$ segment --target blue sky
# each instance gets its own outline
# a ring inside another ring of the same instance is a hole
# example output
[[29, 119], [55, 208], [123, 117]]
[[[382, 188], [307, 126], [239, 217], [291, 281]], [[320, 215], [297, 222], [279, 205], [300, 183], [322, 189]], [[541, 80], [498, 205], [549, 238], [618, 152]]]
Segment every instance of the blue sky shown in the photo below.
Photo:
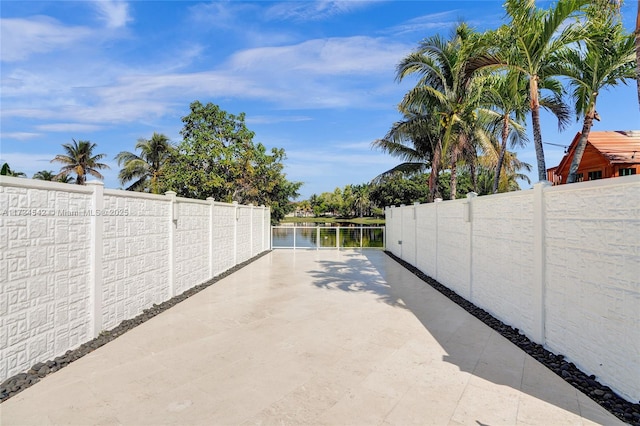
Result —
[[[394, 121], [400, 118], [395, 107], [414, 81], [395, 82], [395, 65], [424, 38], [437, 33], [446, 35], [462, 19], [479, 30], [495, 28], [505, 21], [501, 1], [313, 1], [257, 2], [127, 1], [0, 1], [1, 27], [0, 163], [9, 162], [11, 168], [31, 175], [41, 169], [59, 171], [59, 165], [49, 162], [71, 139], [95, 141], [112, 169], [104, 172], [106, 188], [119, 188], [117, 163], [112, 159], [120, 151], [133, 151], [137, 140], [160, 132], [179, 143], [182, 117], [188, 114], [191, 101], [212, 102], [231, 113], [245, 112], [248, 127], [256, 133], [254, 141], [285, 149], [287, 156], [285, 172], [290, 180], [302, 181], [301, 199], [349, 184], [364, 183], [397, 164], [396, 159], [370, 148], [371, 141], [384, 136]], [[640, 118], [634, 82], [600, 95], [598, 110], [602, 119], [593, 130], [619, 130], [640, 129]], [[553, 120], [543, 112], [543, 137], [546, 142], [568, 145], [581, 126], [578, 122], [560, 134]], [[563, 147], [545, 145], [547, 168], [558, 164], [563, 154]], [[637, 3], [628, 1], [621, 11], [626, 28], [633, 29]], [[535, 155], [532, 143], [518, 154], [535, 168]]]

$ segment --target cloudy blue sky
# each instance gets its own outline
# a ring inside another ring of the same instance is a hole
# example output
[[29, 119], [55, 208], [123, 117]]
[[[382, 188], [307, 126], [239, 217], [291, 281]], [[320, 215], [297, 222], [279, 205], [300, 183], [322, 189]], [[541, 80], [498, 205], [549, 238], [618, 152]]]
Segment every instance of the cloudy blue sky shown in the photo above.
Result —
[[[349, 184], [364, 183], [398, 163], [395, 159], [369, 148], [372, 141], [383, 136], [399, 116], [395, 107], [414, 81], [395, 82], [395, 65], [422, 39], [435, 33], [447, 34], [462, 19], [480, 30], [497, 27], [505, 19], [501, 1], [291, 1], [277, 2], [211, 1], [1, 1], [1, 128], [0, 163], [9, 162], [12, 168], [31, 175], [40, 170], [59, 170], [59, 166], [49, 162], [72, 138], [96, 142], [100, 153], [106, 153], [111, 169], [104, 173], [106, 187], [120, 188], [114, 156], [122, 150], [133, 151], [137, 139], [161, 132], [177, 143], [180, 139], [181, 117], [188, 114], [191, 101], [212, 102], [231, 113], [246, 112], [248, 127], [256, 133], [255, 142], [287, 150], [286, 172], [290, 180], [303, 181], [302, 198]], [[640, 129], [640, 117], [634, 86], [623, 86], [601, 95], [598, 109], [602, 120], [594, 130]], [[568, 144], [580, 127], [578, 123], [560, 134], [552, 120], [543, 118], [543, 136], [546, 142]], [[627, 28], [634, 28], [635, 3], [628, 1], [621, 12]], [[563, 148], [546, 145], [547, 167], [558, 164]], [[518, 155], [536, 168], [532, 144]]]

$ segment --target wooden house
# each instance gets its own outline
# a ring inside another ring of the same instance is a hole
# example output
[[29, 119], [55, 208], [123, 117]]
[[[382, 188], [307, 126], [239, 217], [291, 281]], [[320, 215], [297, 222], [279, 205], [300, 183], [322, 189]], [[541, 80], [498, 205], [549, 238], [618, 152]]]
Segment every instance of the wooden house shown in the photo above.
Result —
[[[632, 131], [594, 131], [590, 132], [587, 144], [577, 172], [577, 182], [630, 175], [640, 174], [640, 130]], [[554, 185], [566, 184], [570, 166], [582, 132], [578, 132], [574, 138], [566, 153], [558, 166], [547, 169], [547, 179]]]

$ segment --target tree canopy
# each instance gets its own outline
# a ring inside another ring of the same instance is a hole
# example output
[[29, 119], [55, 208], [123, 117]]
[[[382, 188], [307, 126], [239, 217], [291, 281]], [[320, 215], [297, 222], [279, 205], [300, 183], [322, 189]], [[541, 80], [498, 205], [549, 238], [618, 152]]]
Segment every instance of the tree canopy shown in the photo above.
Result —
[[242, 204], [266, 205], [271, 207], [272, 221], [277, 222], [291, 209], [289, 199], [295, 198], [302, 183], [288, 181], [283, 171], [284, 167], [283, 161], [286, 157], [284, 149], [272, 148], [269, 152], [263, 144], [253, 142], [255, 134], [246, 127], [244, 112], [237, 115], [229, 113], [212, 103], [203, 104], [196, 100], [190, 106], [190, 113], [182, 118], [183, 126], [181, 133], [183, 139], [173, 151], [164, 174], [165, 184], [168, 188], [177, 192], [179, 196], [201, 199], [211, 197], [220, 201], [229, 202], [236, 201]]

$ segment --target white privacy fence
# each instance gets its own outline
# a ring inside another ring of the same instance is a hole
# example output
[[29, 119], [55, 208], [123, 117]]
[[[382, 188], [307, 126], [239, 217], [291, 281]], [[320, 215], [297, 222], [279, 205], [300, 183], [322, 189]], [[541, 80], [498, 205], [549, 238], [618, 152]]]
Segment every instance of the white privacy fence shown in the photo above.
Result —
[[161, 303], [269, 249], [270, 245], [270, 212], [268, 208], [216, 202], [212, 199], [196, 200], [176, 197], [174, 193], [159, 195], [104, 189], [102, 183], [90, 182], [85, 186], [56, 183], [1, 176], [0, 181], [0, 381], [26, 369], [37, 362], [53, 358], [95, 337], [103, 330], [111, 329], [124, 320], [134, 317], [150, 306]]
[[588, 374], [592, 374], [631, 401], [640, 401], [640, 175], [550, 187], [540, 182], [531, 190], [466, 199], [386, 209], [386, 245], [388, 250], [511, 326], [518, 328], [532, 340], [554, 352], [563, 354]]

